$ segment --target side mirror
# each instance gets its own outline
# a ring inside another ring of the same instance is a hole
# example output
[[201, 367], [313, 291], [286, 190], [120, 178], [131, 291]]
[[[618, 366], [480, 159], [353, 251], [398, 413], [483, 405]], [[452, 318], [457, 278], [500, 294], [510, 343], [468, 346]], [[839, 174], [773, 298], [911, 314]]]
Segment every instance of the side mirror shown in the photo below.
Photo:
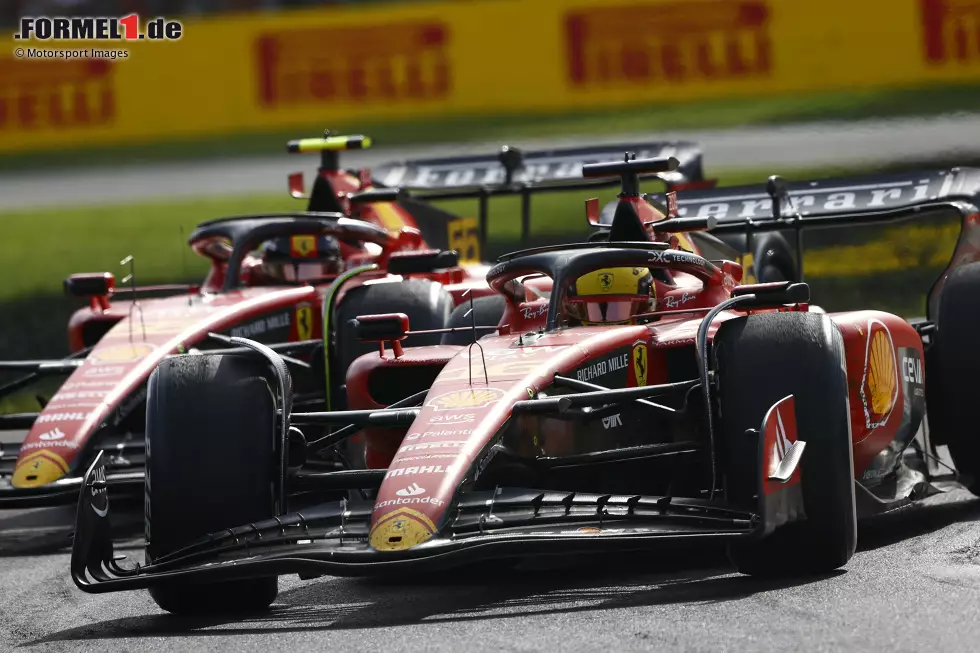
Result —
[[82, 298], [91, 298], [92, 309], [107, 309], [109, 305], [108, 297], [115, 288], [115, 276], [109, 272], [101, 273], [87, 273], [73, 274], [64, 280], [63, 285], [66, 295]]
[[378, 342], [380, 353], [384, 355], [384, 343], [390, 340], [396, 357], [402, 355], [402, 349], [399, 341], [403, 340], [407, 337], [409, 330], [409, 317], [403, 313], [391, 313], [360, 316], [352, 320], [356, 338], [361, 342]]
[[307, 199], [310, 197], [305, 192], [304, 176], [302, 172], [296, 172], [288, 175], [288, 185], [290, 196], [295, 199]]
[[392, 253], [388, 261], [388, 270], [390, 274], [400, 275], [426, 273], [439, 269], [451, 268], [457, 266], [459, 262], [459, 254], [455, 251], [425, 250], [415, 250], [417, 251], [396, 252]]
[[758, 308], [810, 302], [809, 286], [805, 283], [795, 283], [786, 281], [771, 283], [742, 285], [732, 289], [732, 296], [755, 295], [756, 300], [740, 304], [739, 308]]
[[663, 233], [676, 232], [674, 233], [697, 231], [710, 230], [717, 226], [718, 218], [713, 217], [673, 218], [652, 223], [655, 231]]
[[600, 226], [600, 207], [598, 198], [595, 197], [587, 199], [585, 202], [586, 210], [586, 215], [588, 223], [593, 226], [596, 227]]
[[353, 205], [359, 205], [377, 203], [397, 202], [410, 197], [409, 192], [401, 188], [395, 187], [393, 188], [376, 188], [368, 190], [364, 190], [354, 193], [348, 195], [349, 202]]

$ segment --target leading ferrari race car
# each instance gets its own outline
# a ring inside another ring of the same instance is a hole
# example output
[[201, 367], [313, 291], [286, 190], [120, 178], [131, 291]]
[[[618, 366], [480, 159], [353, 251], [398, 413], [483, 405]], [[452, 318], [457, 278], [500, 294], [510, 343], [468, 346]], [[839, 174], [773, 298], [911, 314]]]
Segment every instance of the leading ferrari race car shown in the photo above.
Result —
[[[608, 148], [596, 147], [525, 153], [506, 147], [498, 155], [390, 163], [371, 170], [343, 170], [338, 159], [341, 151], [369, 148], [369, 137], [328, 135], [288, 142], [290, 153], [320, 153], [320, 164], [310, 195], [305, 194], [301, 172], [289, 176], [290, 195], [308, 201], [305, 212], [231, 217], [203, 223], [189, 236], [189, 247], [211, 263], [207, 277], [197, 286], [136, 287], [134, 271], [118, 287], [111, 273], [71, 275], [64, 284], [68, 294], [90, 301], [72, 316], [68, 329], [71, 356], [63, 360], [0, 362], [0, 371], [26, 374], [0, 386], [0, 399], [15, 399], [10, 405], [34, 408], [0, 415], [0, 429], [25, 433], [18, 449], [0, 448], [0, 507], [29, 507], [74, 501], [83, 472], [102, 451], [111, 484], [142, 504], [146, 381], [154, 368], [167, 354], [231, 347], [231, 338], [243, 337], [272, 346], [283, 355], [297, 381], [297, 405], [326, 410], [345, 407], [344, 377], [348, 365], [371, 347], [357, 341], [348, 321], [359, 314], [395, 311], [408, 314], [419, 333], [408, 344], [438, 344], [467, 334], [442, 334], [436, 330], [461, 322], [464, 311], [453, 311], [466, 295], [478, 296], [492, 293], [485, 280], [486, 210], [474, 218], [454, 216], [427, 200], [532, 193], [539, 184], [561, 179], [564, 188], [582, 187], [581, 162], [612, 156]], [[680, 169], [669, 172], [672, 183], [701, 179], [700, 151], [689, 143], [652, 143], [636, 146], [651, 153], [669, 149], [682, 158]], [[377, 176], [391, 182], [398, 175], [410, 188], [426, 190], [425, 202], [375, 180]], [[503, 306], [488, 303], [480, 314], [495, 323]], [[587, 186], [610, 185], [602, 180], [588, 180]]]
[[[637, 190], [636, 174], [670, 168], [669, 160], [647, 159], [585, 165], [584, 176], [622, 176], [623, 194], [610, 226], [591, 242], [526, 250], [506, 255], [487, 273], [487, 283], [507, 304], [497, 325], [470, 324], [469, 330], [486, 334], [467, 346], [404, 347], [413, 327], [403, 313], [362, 315], [353, 320], [358, 337], [378, 349], [355, 360], [346, 376], [349, 411], [296, 411], [289, 368], [274, 351], [243, 338], [234, 342], [252, 353], [184, 355], [165, 358], [151, 377], [148, 394], [145, 564], [127, 564], [112, 551], [108, 485], [102, 457], [87, 470], [79, 498], [70, 574], [83, 591], [95, 593], [146, 588], [163, 609], [179, 613], [257, 609], [275, 600], [278, 575], [365, 575], [441, 569], [492, 559], [653, 550], [661, 543], [697, 539], [724, 543], [741, 573], [791, 575], [832, 570], [846, 564], [855, 550], [857, 517], [888, 511], [930, 495], [957, 478], [975, 493], [980, 492], [980, 458], [972, 412], [980, 326], [980, 209], [972, 200], [980, 189], [980, 170], [958, 169], [904, 176], [812, 181], [790, 187], [774, 176], [765, 187], [691, 191], [667, 198], [667, 214], [648, 214]], [[741, 284], [742, 269], [734, 260], [711, 260], [678, 247], [675, 235], [707, 229], [799, 230], [836, 224], [875, 224], [953, 214], [961, 219], [962, 235], [952, 259], [931, 293], [928, 319], [914, 324], [879, 310], [827, 314], [810, 305], [806, 283]], [[329, 472], [308, 469], [307, 459], [359, 433], [364, 436], [366, 467]], [[342, 427], [312, 441], [303, 433], [322, 424]], [[586, 204], [590, 222], [600, 210], [595, 201]]]

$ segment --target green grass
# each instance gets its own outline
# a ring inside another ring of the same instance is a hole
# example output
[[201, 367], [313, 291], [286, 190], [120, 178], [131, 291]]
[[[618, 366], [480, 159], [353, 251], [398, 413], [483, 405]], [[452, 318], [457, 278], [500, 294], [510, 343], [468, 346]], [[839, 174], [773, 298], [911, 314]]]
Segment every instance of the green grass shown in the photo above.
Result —
[[[3, 214], [5, 239], [0, 240], [0, 258], [8, 269], [18, 271], [0, 286], [0, 302], [60, 291], [62, 280], [73, 272], [109, 271], [121, 278], [127, 273], [118, 263], [130, 253], [135, 259], [137, 282], [144, 283], [184, 281], [201, 279], [208, 263], [185, 246], [193, 227], [206, 220], [229, 215], [303, 209], [303, 204], [283, 193], [227, 198], [186, 199], [145, 203], [32, 211], [17, 211]], [[532, 201], [532, 232], [539, 234], [565, 233], [575, 235], [588, 233], [582, 192], [538, 195]], [[490, 240], [514, 240], [520, 235], [519, 198], [500, 198], [490, 203]], [[723, 184], [762, 182], [766, 172], [742, 172], [722, 174]], [[459, 215], [473, 215], [476, 209], [475, 201], [463, 200], [439, 203]], [[602, 202], [614, 199], [616, 189], [596, 193]], [[819, 176], [823, 171], [797, 171], [787, 177]], [[650, 183], [649, 190], [656, 190], [657, 183]]]
[[172, 137], [163, 142], [63, 151], [0, 155], [0, 170], [48, 166], [118, 164], [153, 161], [209, 158], [280, 153], [287, 139], [320, 134], [325, 127], [344, 132], [365, 133], [372, 136], [376, 144], [385, 146], [424, 143], [472, 141], [505, 141], [517, 138], [645, 132], [668, 129], [698, 129], [813, 121], [842, 120], [921, 115], [977, 110], [980, 105], [980, 85], [943, 86], [889, 90], [856, 90], [828, 93], [718, 100], [683, 103], [671, 102], [666, 96], [664, 103], [609, 110], [555, 114], [451, 117], [403, 122], [369, 123], [332, 123], [305, 125], [271, 132], [186, 138]]
[[[0, 286], [0, 359], [62, 356], [68, 354], [65, 326], [73, 310], [85, 302], [62, 296], [62, 279], [74, 272], [111, 271], [120, 279], [127, 273], [118, 263], [127, 254], [135, 255], [137, 279], [141, 284], [201, 280], [208, 264], [188, 249], [185, 242], [195, 225], [206, 220], [227, 215], [299, 209], [303, 205], [283, 194], [246, 197], [197, 199], [100, 207], [11, 212], [2, 215], [6, 237], [0, 241], [0, 258], [11, 272]], [[806, 259], [807, 272], [816, 300], [832, 309], [865, 305], [869, 296], [881, 299], [886, 282], [876, 286], [878, 279], [890, 278], [904, 268], [933, 265], [934, 252], [928, 247], [908, 248], [909, 243], [953, 242], [954, 232], [946, 233], [944, 225], [935, 233], [886, 233], [875, 243], [848, 230], [847, 245], [827, 247], [826, 235], [812, 238]], [[588, 233], [583, 206], [584, 192], [538, 195], [532, 202], [532, 235], [561, 234], [561, 240], [576, 240]], [[519, 248], [519, 201], [515, 198], [499, 198], [491, 203], [489, 250]], [[917, 301], [902, 309], [900, 298], [917, 293], [902, 281], [880, 307], [910, 314], [922, 314]], [[722, 184], [760, 183], [771, 170], [720, 173]], [[788, 179], [814, 178], [834, 174], [860, 174], [864, 169], [780, 171]], [[473, 215], [475, 202], [443, 202], [446, 208], [463, 215]], [[855, 275], [853, 280], [834, 277], [842, 265]], [[613, 198], [614, 189], [598, 194], [603, 202]], [[901, 168], [919, 168], [921, 164], [911, 163]], [[656, 183], [650, 183], [647, 190], [658, 190]]]

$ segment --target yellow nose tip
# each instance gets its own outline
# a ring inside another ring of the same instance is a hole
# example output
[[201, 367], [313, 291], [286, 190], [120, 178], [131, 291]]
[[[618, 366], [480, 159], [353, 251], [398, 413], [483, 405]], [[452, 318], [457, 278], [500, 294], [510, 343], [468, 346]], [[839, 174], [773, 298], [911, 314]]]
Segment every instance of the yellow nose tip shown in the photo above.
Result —
[[370, 543], [373, 548], [379, 551], [391, 551], [408, 549], [424, 542], [432, 538], [434, 534], [434, 526], [431, 520], [423, 514], [407, 508], [400, 508], [385, 515], [375, 524], [370, 533]]
[[45, 451], [39, 451], [19, 461], [15, 469], [11, 482], [14, 488], [29, 488], [41, 486], [52, 482], [62, 477], [67, 471], [67, 464], [56, 455]]

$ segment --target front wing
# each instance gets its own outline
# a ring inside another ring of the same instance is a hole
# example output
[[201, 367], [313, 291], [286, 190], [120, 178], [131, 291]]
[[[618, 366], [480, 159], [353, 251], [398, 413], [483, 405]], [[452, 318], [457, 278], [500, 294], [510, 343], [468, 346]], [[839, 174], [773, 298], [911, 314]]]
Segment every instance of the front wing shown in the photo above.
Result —
[[495, 558], [517, 558], [651, 549], [654, 545], [694, 538], [720, 540], [763, 536], [765, 524], [757, 515], [698, 500], [661, 497], [602, 495], [520, 489], [501, 489], [461, 494], [451, 524], [430, 540], [405, 551], [378, 551], [368, 543], [373, 501], [339, 501], [212, 534], [149, 565], [122, 566], [114, 553], [110, 533], [108, 494], [104, 469], [98, 460], [86, 475], [79, 501], [71, 563], [72, 578], [83, 591], [94, 593], [145, 588], [167, 581], [192, 577], [196, 583], [294, 573], [304, 577], [323, 575], [378, 575], [439, 570]]
[[[756, 440], [761, 467], [754, 511], [735, 509], [720, 500], [634, 495], [599, 494], [516, 488], [463, 492], [456, 497], [447, 523], [421, 544], [397, 550], [378, 550], [369, 541], [374, 502], [342, 500], [213, 533], [146, 566], [123, 567], [114, 555], [109, 518], [109, 485], [101, 454], [85, 474], [79, 498], [71, 563], [72, 578], [82, 590], [93, 593], [142, 588], [190, 576], [199, 582], [295, 573], [307, 577], [322, 575], [374, 575], [437, 570], [490, 559], [648, 550], [658, 544], [694, 539], [727, 541], [763, 538], [780, 525], [805, 517], [800, 490], [798, 464], [806, 443], [797, 441], [794, 397], [790, 395], [773, 405], [763, 420]], [[342, 472], [330, 474], [331, 479], [354, 478]], [[348, 486], [333, 489], [359, 490], [353, 479]]]

